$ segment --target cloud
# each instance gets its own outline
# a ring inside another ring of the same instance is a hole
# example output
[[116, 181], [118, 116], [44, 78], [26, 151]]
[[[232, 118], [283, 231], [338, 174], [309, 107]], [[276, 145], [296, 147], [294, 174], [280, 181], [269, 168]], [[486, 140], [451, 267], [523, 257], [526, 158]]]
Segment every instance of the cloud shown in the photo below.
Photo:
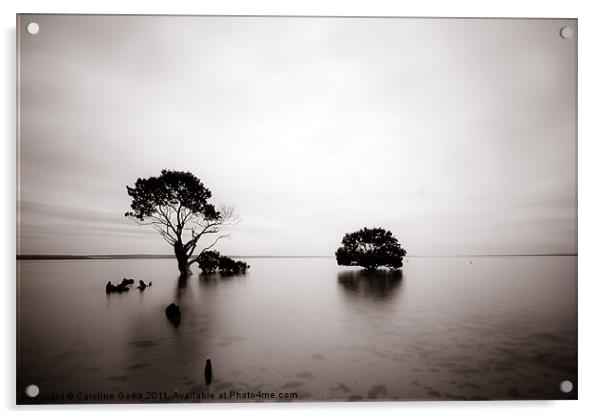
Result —
[[193, 171], [213, 192], [215, 202], [234, 205], [244, 222], [230, 229], [233, 237], [219, 246], [231, 254], [332, 254], [344, 233], [368, 224], [391, 228], [411, 253], [564, 253], [576, 252], [576, 100], [575, 43], [556, 36], [559, 26], [574, 24], [573, 20], [342, 19], [74, 16], [36, 16], [44, 32], [35, 37], [22, 37], [20, 56], [20, 198], [21, 250], [30, 253], [139, 253], [141, 248], [164, 253], [167, 247], [153, 230], [130, 225], [122, 215], [130, 206], [125, 187], [164, 168]]

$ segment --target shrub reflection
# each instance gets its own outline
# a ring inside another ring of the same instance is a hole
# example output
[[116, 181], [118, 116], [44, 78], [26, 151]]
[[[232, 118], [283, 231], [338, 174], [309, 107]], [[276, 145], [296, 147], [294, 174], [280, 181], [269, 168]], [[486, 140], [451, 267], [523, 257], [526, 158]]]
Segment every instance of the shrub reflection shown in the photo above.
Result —
[[389, 300], [395, 296], [402, 281], [402, 271], [396, 270], [391, 271], [387, 270], [378, 270], [374, 271], [360, 270], [349, 270], [340, 272], [337, 275], [339, 284], [348, 296], [357, 297], [365, 297], [377, 300]]

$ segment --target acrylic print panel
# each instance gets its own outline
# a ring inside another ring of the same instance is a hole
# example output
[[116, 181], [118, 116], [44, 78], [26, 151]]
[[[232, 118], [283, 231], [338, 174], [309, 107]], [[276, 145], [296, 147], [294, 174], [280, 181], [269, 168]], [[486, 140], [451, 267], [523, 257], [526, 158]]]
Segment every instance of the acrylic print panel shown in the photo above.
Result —
[[97, 403], [252, 402], [569, 399], [577, 398], [577, 280], [576, 97], [577, 21], [572, 19], [513, 19], [20, 15], [18, 19], [18, 283], [17, 402], [21, 404]]

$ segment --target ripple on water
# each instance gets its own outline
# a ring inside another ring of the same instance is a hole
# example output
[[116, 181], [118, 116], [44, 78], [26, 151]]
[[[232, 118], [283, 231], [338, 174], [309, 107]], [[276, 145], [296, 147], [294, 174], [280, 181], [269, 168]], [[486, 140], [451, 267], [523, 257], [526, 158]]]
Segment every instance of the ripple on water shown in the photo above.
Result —
[[139, 363], [133, 364], [127, 367], [127, 369], [134, 370], [141, 369], [150, 366], [150, 364], [141, 362]]
[[336, 387], [332, 387], [331, 390], [334, 391], [340, 391], [344, 393], [347, 393], [352, 391], [351, 388], [340, 382], [338, 382]]
[[57, 360], [64, 360], [69, 359], [77, 355], [75, 352], [71, 351], [64, 351], [54, 356], [54, 359]]
[[368, 398], [371, 399], [375, 399], [379, 397], [379, 395], [382, 395], [383, 397], [387, 395], [387, 390], [385, 386], [383, 385], [374, 385], [368, 392]]
[[296, 388], [301, 386], [305, 383], [297, 381], [296, 381], [290, 381], [286, 383], [281, 387], [284, 389], [292, 388]]
[[314, 376], [311, 372], [307, 371], [304, 371], [297, 374], [296, 373], [296, 377], [298, 377], [304, 379], [312, 380], [314, 377]]
[[134, 347], [137, 348], [145, 348], [157, 346], [158, 344], [159, 343], [154, 340], [139, 340], [135, 341], [132, 341], [128, 343], [129, 345]]

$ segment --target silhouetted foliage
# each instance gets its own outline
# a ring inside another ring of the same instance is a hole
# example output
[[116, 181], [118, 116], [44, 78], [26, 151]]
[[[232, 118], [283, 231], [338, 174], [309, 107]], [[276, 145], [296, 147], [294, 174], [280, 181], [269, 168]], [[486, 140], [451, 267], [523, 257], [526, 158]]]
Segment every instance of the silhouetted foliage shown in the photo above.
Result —
[[219, 252], [215, 251], [206, 251], [201, 254], [198, 263], [199, 267], [203, 273], [210, 273], [214, 272], [218, 269], [219, 263], [219, 256], [220, 258]]
[[120, 283], [116, 285], [112, 284], [111, 280], [107, 283], [105, 287], [106, 293], [110, 293], [115, 292], [120, 293], [125, 291], [129, 291], [129, 285], [133, 285], [134, 281], [133, 279], [129, 279], [124, 277]]
[[124, 277], [119, 285], [121, 286], [125, 286], [134, 284], [134, 279]]
[[115, 285], [110, 281], [105, 286], [106, 293], [111, 293], [115, 292], [120, 293], [125, 291], [129, 291], [129, 287], [125, 285], [121, 284]]
[[382, 266], [392, 269], [398, 269], [403, 266], [402, 260], [406, 253], [391, 232], [381, 228], [364, 228], [356, 232], [345, 234], [342, 241], [342, 246], [335, 253], [338, 265], [351, 266], [360, 266], [370, 270], [374, 270]]
[[243, 261], [237, 261], [225, 256], [219, 256], [219, 268], [220, 272], [227, 274], [232, 274], [245, 273], [249, 266]]
[[199, 179], [189, 172], [166, 170], [162, 170], [160, 177], [138, 178], [133, 187], [127, 186], [127, 192], [132, 198], [131, 209], [126, 215], [141, 225], [151, 225], [174, 248], [174, 252], [178, 262], [178, 268], [181, 275], [186, 276], [191, 274], [190, 265], [198, 261], [203, 253], [215, 245], [217, 241], [227, 235], [220, 235], [210, 244], [200, 251], [198, 256], [193, 256], [199, 241], [205, 235], [217, 234], [222, 226], [232, 224], [236, 221], [232, 209], [224, 207], [218, 210], [209, 201], [212, 195], [210, 190], [204, 186]]
[[216, 251], [206, 251], [201, 254], [198, 263], [199, 267], [203, 273], [212, 273], [219, 269], [220, 273], [231, 274], [245, 273], [249, 266], [243, 261], [236, 261], [226, 256], [222, 256]]

